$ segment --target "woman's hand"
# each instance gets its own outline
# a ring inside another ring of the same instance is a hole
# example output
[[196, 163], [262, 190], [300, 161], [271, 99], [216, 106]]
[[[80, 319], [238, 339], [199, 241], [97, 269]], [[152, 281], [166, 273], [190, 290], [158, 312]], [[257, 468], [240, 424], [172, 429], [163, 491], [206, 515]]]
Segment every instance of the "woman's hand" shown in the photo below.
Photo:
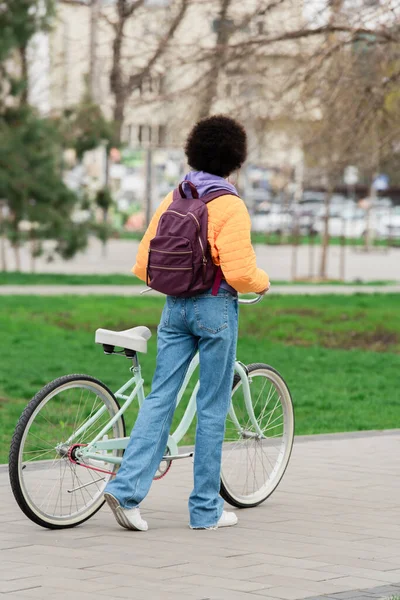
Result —
[[267, 288], [266, 287], [263, 291], [259, 292], [259, 295], [264, 295], [270, 290], [271, 284], [269, 281]]

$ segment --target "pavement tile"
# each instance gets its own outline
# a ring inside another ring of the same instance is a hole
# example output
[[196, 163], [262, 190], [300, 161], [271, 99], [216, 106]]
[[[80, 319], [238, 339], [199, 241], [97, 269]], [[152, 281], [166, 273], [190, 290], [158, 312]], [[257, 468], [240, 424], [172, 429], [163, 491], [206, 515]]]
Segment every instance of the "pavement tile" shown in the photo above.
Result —
[[333, 598], [337, 600], [345, 600], [358, 599], [366, 595], [365, 591], [356, 590], [352, 590], [352, 591], [341, 592], [339, 593], [330, 595], [329, 598]]
[[369, 559], [360, 558], [344, 553], [324, 554], [322, 553], [318, 555], [325, 562], [333, 564], [365, 569], [376, 571], [391, 571], [396, 569], [396, 565], [395, 563], [377, 560], [373, 557], [380, 556], [376, 550], [374, 554], [371, 553]]
[[[327, 580], [337, 579], [341, 576], [329, 570], [327, 570], [329, 567], [325, 570], [319, 570], [300, 568], [290, 566], [286, 567], [285, 566], [281, 566], [274, 569], [274, 576], [285, 578], [283, 577], [290, 577], [299, 578], [311, 581], [319, 582]], [[255, 567], [254, 572], [257, 571]]]
[[183, 598], [185, 594], [195, 595], [196, 600], [273, 600], [279, 600], [278, 598], [264, 593], [264, 589], [262, 596], [260, 591], [253, 592], [235, 591], [235, 590], [212, 587], [208, 580], [205, 580], [202, 585], [190, 586], [185, 586], [179, 589], [176, 593], [181, 594]]
[[[76, 592], [95, 593], [101, 590], [112, 589], [113, 584], [108, 584], [104, 582], [99, 583], [97, 579], [87, 580], [76, 580], [71, 578], [55, 577], [51, 571], [49, 574], [43, 574], [29, 579], [30, 582], [36, 586], [47, 587], [63, 590], [70, 590], [70, 592]], [[21, 584], [28, 581], [28, 579], [22, 579], [18, 581], [16, 580], [12, 582], [16, 585]], [[21, 585], [20, 590], [24, 589]], [[0, 590], [2, 589], [0, 583]]]
[[0, 593], [3, 594], [9, 593], [15, 591], [21, 591], [29, 589], [36, 588], [41, 586], [40, 577], [34, 576], [16, 580], [6, 581], [0, 581]]
[[[169, 593], [164, 590], [162, 592], [162, 596], [152, 596], [155, 598], [159, 597], [163, 600], [204, 600], [198, 595], [191, 595], [186, 592], [182, 594], [178, 592], [171, 592]], [[132, 595], [133, 593], [131, 588], [117, 588], [113, 592], [113, 598], [127, 598], [131, 600], [133, 596]], [[148, 599], [153, 597], [149, 596], [149, 591], [135, 588], [134, 594], [135, 600], [150, 600]]]
[[351, 567], [344, 565], [329, 565], [329, 572], [334, 573], [338, 576], [350, 576], [370, 578], [372, 577], [376, 580], [380, 580], [386, 583], [392, 583], [394, 584], [400, 582], [400, 570], [375, 571], [371, 571], [371, 569], [366, 569], [358, 567]]
[[27, 595], [28, 592], [24, 591], [25, 592], [20, 592], [16, 591], [18, 592], [11, 592], [3, 595], [4, 600], [32, 600], [32, 596]]
[[[284, 600], [299, 600], [309, 598], [313, 595], [312, 591], [305, 589], [298, 589], [287, 587], [282, 586], [280, 587], [273, 587], [268, 589], [268, 595], [274, 597]], [[262, 595], [259, 591], [258, 594]]]
[[[55, 599], [58, 600], [71, 600], [72, 595], [71, 590], [63, 590], [59, 588], [53, 588], [46, 586], [42, 586], [23, 591], [27, 598], [39, 600]], [[94, 593], [90, 592], [86, 592], [80, 591], [77, 600], [93, 600], [98, 597], [98, 592]], [[8, 594], [3, 597], [8, 600], [12, 600], [15, 594]], [[114, 596], [108, 595], [109, 600], [113, 600]]]
[[187, 574], [187, 571], [181, 569], [187, 565], [178, 565], [174, 567], [167, 567], [159, 568], [132, 565], [128, 566], [119, 564], [112, 564], [103, 566], [101, 573], [97, 567], [84, 570], [88, 572], [88, 580], [89, 578], [89, 573], [92, 573], [89, 579], [102, 580], [106, 581], [109, 580], [115, 583], [121, 582], [121, 576], [137, 580], [147, 579], [151, 581], [168, 581], [166, 580], [182, 577], [183, 574]]
[[253, 555], [255, 560], [254, 567], [258, 564], [265, 565], [269, 567], [270, 565], [275, 568], [286, 567], [290, 567], [307, 569], [324, 570], [331, 566], [329, 563], [313, 560], [287, 557], [276, 554], [257, 553]]
[[400, 583], [399, 585], [395, 585], [379, 586], [373, 589], [375, 593], [384, 594], [389, 594], [387, 595], [395, 594], [400, 592]]
[[179, 583], [181, 586], [194, 585], [201, 585], [206, 580], [212, 587], [238, 591], [244, 591], [246, 592], [257, 591], [264, 588], [271, 587], [267, 584], [251, 582], [240, 580], [229, 579], [221, 576], [213, 576], [209, 575], [205, 577], [201, 575], [192, 575], [188, 576], [184, 576], [179, 579]]

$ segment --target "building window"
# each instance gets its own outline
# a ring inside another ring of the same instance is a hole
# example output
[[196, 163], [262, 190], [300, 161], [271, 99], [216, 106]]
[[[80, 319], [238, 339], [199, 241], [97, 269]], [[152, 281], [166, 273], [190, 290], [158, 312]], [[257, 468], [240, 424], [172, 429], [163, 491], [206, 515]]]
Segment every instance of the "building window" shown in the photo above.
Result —
[[221, 29], [223, 28], [229, 32], [232, 32], [234, 29], [234, 21], [231, 19], [226, 18], [224, 19], [217, 18], [213, 20], [212, 25], [212, 29], [214, 33], [220, 33]]
[[170, 2], [170, 0], [145, 0], [145, 3], [144, 3], [147, 8], [161, 8], [169, 6]]
[[143, 79], [140, 83], [138, 87], [140, 97], [147, 97], [150, 95], [161, 94], [164, 90], [165, 76], [162, 74], [156, 74], [153, 76], [149, 75]]
[[139, 125], [130, 125], [125, 127], [125, 137], [124, 141], [130, 143], [134, 146], [141, 146], [145, 147], [150, 145], [155, 146], [165, 146], [167, 141], [167, 128], [165, 124], [157, 125], [149, 125], [141, 124]]

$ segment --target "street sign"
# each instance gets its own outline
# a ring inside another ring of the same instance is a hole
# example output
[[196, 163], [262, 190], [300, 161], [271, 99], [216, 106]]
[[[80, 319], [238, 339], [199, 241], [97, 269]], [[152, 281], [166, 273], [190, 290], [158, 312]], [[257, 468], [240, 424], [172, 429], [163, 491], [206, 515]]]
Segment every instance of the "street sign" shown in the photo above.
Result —
[[346, 168], [344, 172], [344, 183], [349, 186], [355, 185], [358, 183], [359, 179], [359, 172], [357, 167], [355, 166], [351, 166], [351, 165], [347, 167]]
[[389, 187], [389, 179], [388, 175], [384, 174], [379, 174], [374, 178], [373, 182], [373, 186], [375, 190], [380, 191], [384, 191], [388, 189]]

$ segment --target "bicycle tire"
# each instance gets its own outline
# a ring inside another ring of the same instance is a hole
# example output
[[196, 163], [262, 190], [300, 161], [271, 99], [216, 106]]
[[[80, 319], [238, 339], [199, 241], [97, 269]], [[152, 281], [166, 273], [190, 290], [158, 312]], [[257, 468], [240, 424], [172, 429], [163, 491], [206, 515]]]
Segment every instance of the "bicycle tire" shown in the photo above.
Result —
[[[121, 408], [114, 395], [106, 385], [96, 378], [83, 374], [72, 374], [57, 378], [41, 389], [31, 400], [26, 407], [18, 421], [11, 442], [9, 457], [9, 475], [12, 491], [17, 503], [24, 514], [33, 522], [43, 527], [51, 529], [61, 529], [74, 527], [84, 522], [93, 516], [104, 504], [104, 499], [102, 495], [97, 498], [92, 507], [89, 507], [81, 517], [78, 515], [68, 521], [68, 517], [64, 519], [46, 517], [34, 504], [33, 500], [28, 495], [25, 487], [22, 474], [24, 469], [22, 462], [23, 447], [30, 428], [35, 420], [31, 418], [40, 413], [40, 406], [44, 407], [54, 397], [57, 390], [74, 383], [85, 382], [89, 390], [91, 385], [107, 398], [112, 413], [115, 414]], [[118, 432], [118, 436], [125, 437], [126, 431], [124, 419], [122, 415], [116, 422]], [[123, 451], [117, 450], [118, 455], [122, 455]]]
[[[290, 458], [292, 450], [294, 437], [295, 423], [293, 404], [289, 389], [285, 381], [278, 371], [269, 365], [261, 363], [255, 363], [247, 366], [249, 379], [253, 379], [260, 373], [264, 373], [267, 379], [280, 386], [278, 392], [282, 394], [284, 406], [283, 410], [284, 416], [283, 420], [284, 424], [285, 445], [283, 461], [277, 468], [273, 481], [271, 481], [262, 486], [263, 491], [258, 490], [247, 495], [236, 491], [233, 485], [228, 483], [228, 476], [224, 471], [224, 450], [225, 452], [225, 468], [227, 472], [226, 461], [226, 454], [228, 451], [227, 443], [224, 443], [222, 460], [220, 493], [224, 500], [233, 506], [240, 508], [248, 508], [256, 506], [264, 502], [275, 490], [281, 481], [286, 471]], [[239, 376], [235, 373], [232, 389], [232, 393], [233, 399], [232, 404], [233, 408], [235, 404], [234, 394], [239, 389], [241, 381]], [[240, 444], [244, 447], [243, 437], [241, 438], [244, 434], [238, 432], [236, 426], [236, 431], [238, 438], [238, 450], [240, 450]], [[236, 476], [239, 472], [239, 464], [236, 456], [233, 456], [232, 462], [236, 471]], [[249, 432], [249, 439], [257, 440], [256, 434]], [[255, 447], [255, 457], [260, 451], [260, 447]], [[237, 449], [232, 447], [229, 452], [235, 451]], [[227, 421], [227, 432], [228, 430], [229, 415]], [[263, 456], [263, 450], [261, 445], [261, 456]], [[254, 461], [249, 463], [254, 466]], [[265, 440], [270, 439], [265, 436]]]

